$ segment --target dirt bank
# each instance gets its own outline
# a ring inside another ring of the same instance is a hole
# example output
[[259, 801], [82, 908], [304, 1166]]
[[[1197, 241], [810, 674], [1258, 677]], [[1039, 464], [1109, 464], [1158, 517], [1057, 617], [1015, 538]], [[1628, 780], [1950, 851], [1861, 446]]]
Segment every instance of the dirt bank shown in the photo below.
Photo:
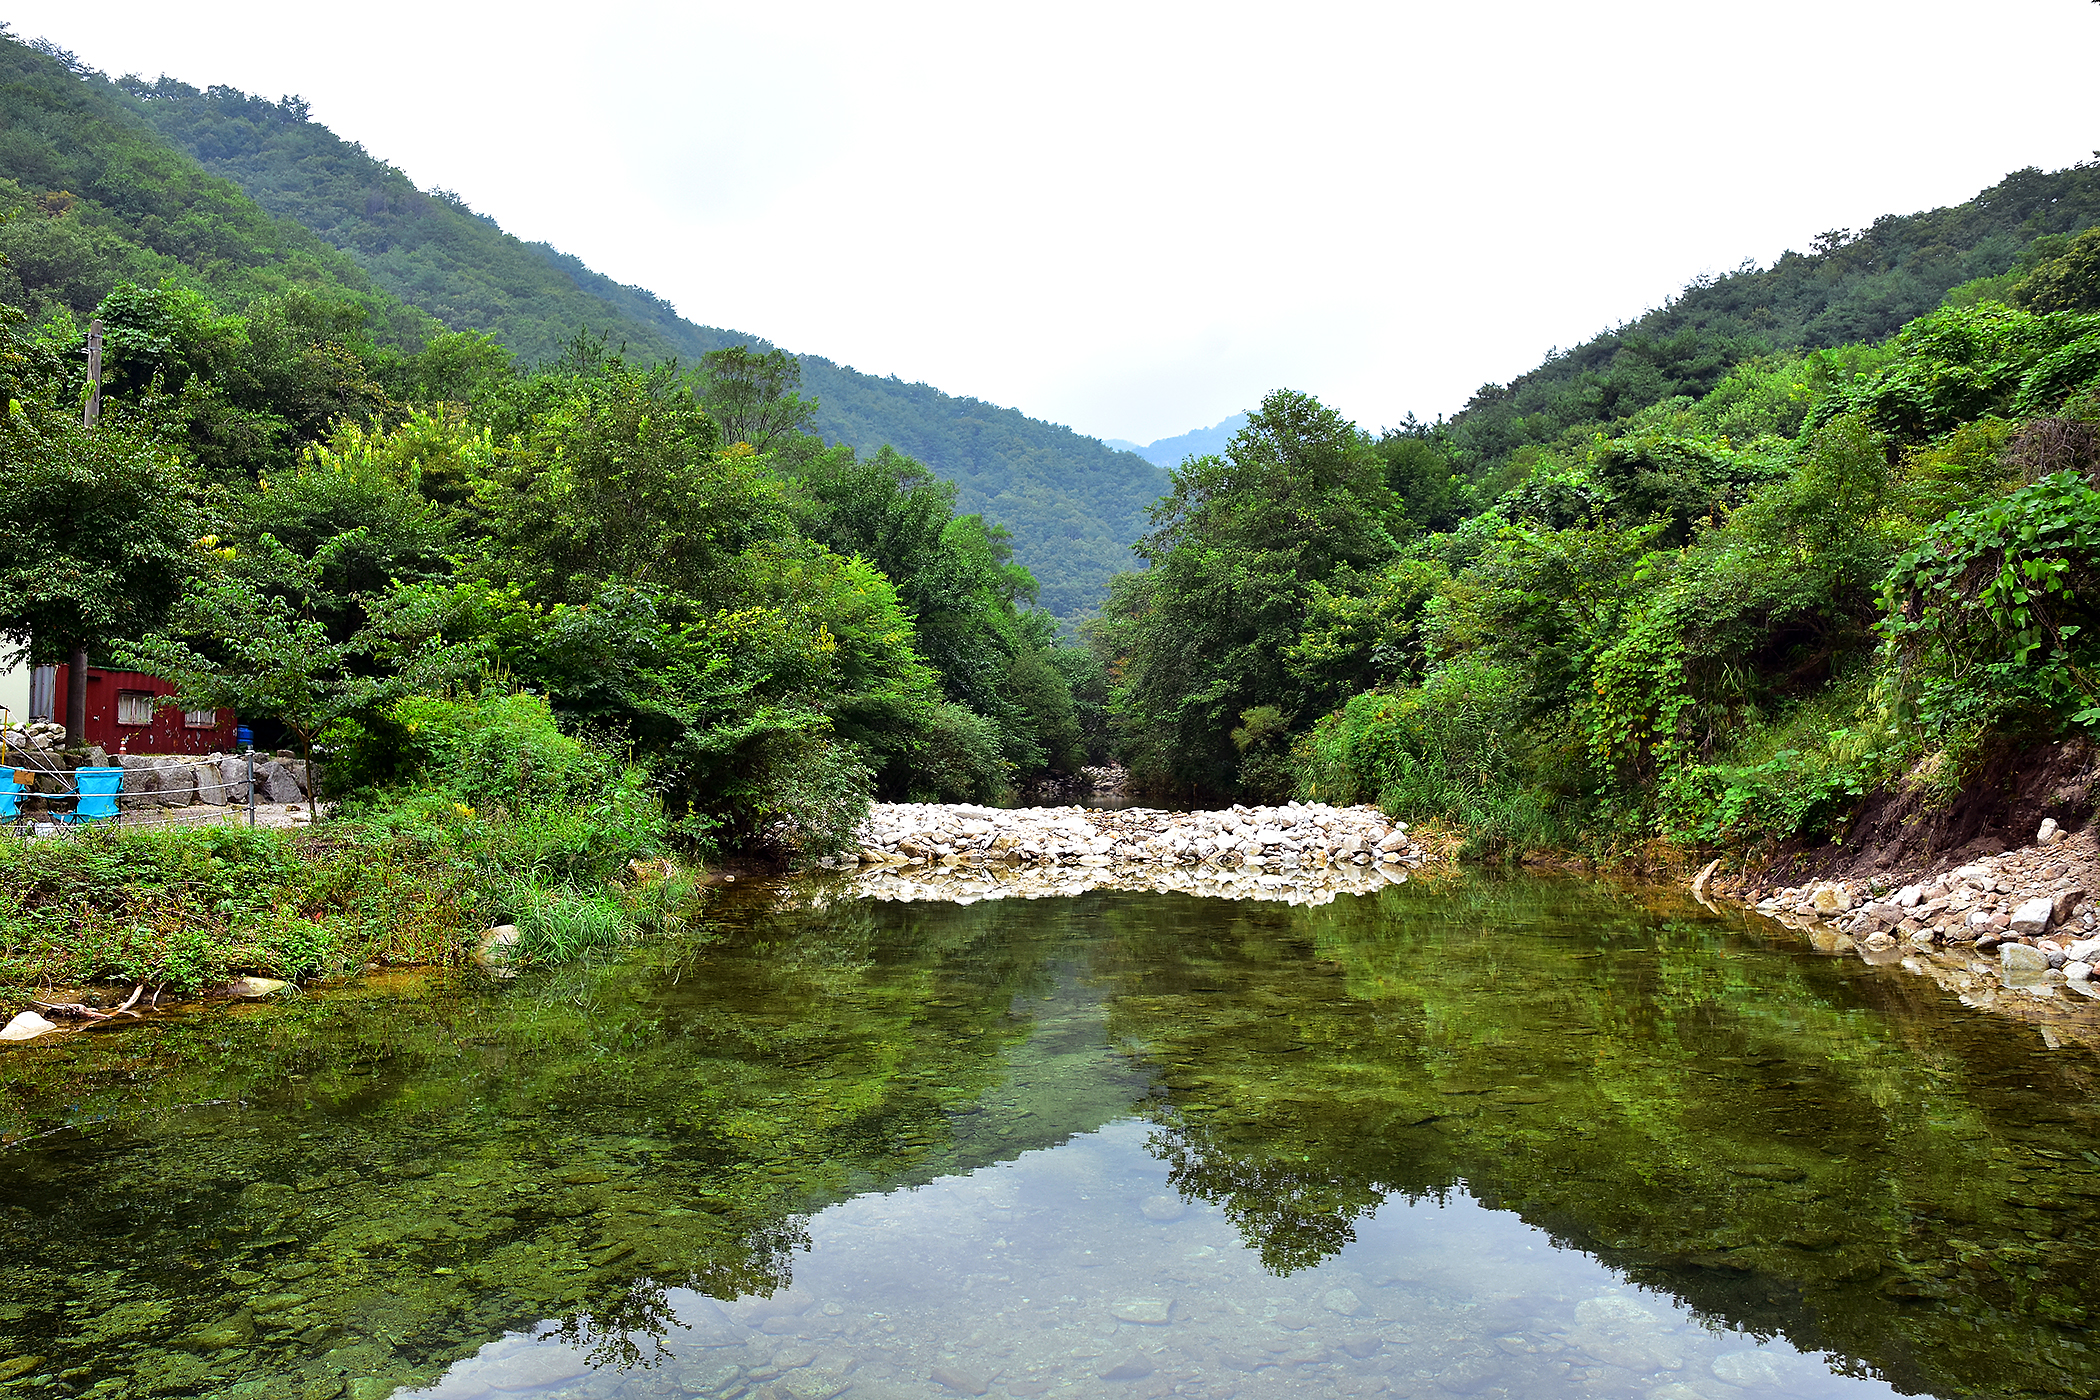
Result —
[[1972, 1006], [2040, 1021], [2049, 1040], [2051, 1023], [2078, 1022], [2078, 1039], [2100, 1044], [2100, 922], [2089, 895], [2100, 888], [2100, 845], [2094, 823], [2096, 789], [2100, 791], [2100, 752], [2085, 740], [2001, 752], [1986, 762], [1952, 802], [1935, 801], [1927, 784], [1899, 784], [1870, 795], [1837, 840], [1796, 844], [1695, 887], [1707, 899], [1729, 899], [1794, 929], [1816, 950], [1890, 963], [1938, 981]]
[[1989, 755], [1951, 803], [1926, 782], [1904, 781], [1875, 791], [1865, 798], [1849, 823], [1830, 840], [1789, 842], [1737, 880], [1720, 884], [1723, 889], [1771, 888], [1821, 881], [1866, 881], [1879, 877], [1909, 884], [1969, 863], [2030, 845], [2045, 818], [2072, 834], [2089, 828], [2100, 791], [2100, 750], [2088, 740], [2075, 740], [2003, 750]]

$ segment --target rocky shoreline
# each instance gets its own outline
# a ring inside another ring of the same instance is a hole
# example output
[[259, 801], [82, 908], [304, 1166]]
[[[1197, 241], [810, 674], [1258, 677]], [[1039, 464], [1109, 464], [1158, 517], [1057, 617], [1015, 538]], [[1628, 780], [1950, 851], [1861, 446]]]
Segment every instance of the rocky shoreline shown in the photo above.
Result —
[[876, 804], [861, 831], [858, 858], [833, 864], [857, 870], [857, 891], [881, 898], [962, 900], [1006, 896], [1076, 895], [1090, 889], [1171, 890], [1216, 897], [1325, 902], [1338, 894], [1374, 890], [1446, 858], [1372, 806], [1342, 807], [1295, 803], [1185, 813], [1152, 808], [1097, 810], [1074, 806], [1000, 809], [961, 804]]
[[2048, 1020], [2052, 1012], [2083, 1010], [2092, 1018], [2089, 1001], [2100, 1001], [2100, 914], [2087, 901], [2100, 872], [2100, 843], [2091, 832], [2068, 833], [2046, 819], [2031, 845], [1946, 868], [1769, 889], [1751, 880], [1726, 893], [1710, 886], [1711, 865], [1692, 886], [1701, 899], [1729, 898], [1803, 933], [1817, 951], [1858, 956], [1870, 963], [1894, 965], [1931, 978], [1972, 1006]]

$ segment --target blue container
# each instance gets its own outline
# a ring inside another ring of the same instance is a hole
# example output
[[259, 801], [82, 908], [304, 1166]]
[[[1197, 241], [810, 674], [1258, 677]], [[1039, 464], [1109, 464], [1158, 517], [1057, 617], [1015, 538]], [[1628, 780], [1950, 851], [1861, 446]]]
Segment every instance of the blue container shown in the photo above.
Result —
[[74, 769], [78, 799], [72, 820], [79, 821], [118, 816], [118, 809], [115, 798], [122, 788], [123, 769], [119, 767], [83, 767]]
[[252, 730], [245, 726], [237, 726], [236, 731], [236, 747], [238, 751], [244, 752], [253, 748]]
[[0, 821], [11, 821], [18, 818], [17, 795], [27, 790], [14, 781], [14, 769], [0, 770]]

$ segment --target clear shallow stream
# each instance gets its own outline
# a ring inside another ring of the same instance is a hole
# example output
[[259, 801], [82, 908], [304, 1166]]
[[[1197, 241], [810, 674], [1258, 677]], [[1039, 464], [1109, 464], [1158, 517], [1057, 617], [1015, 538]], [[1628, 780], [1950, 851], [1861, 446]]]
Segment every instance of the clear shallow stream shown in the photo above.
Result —
[[1207, 1396], [1576, 1396], [1751, 1400], [1787, 1396], [2095, 1394], [2094, 1307], [2100, 1304], [2100, 1058], [2072, 1037], [1969, 1011], [1923, 979], [1813, 952], [1659, 892], [1575, 881], [1459, 879], [1304, 907], [1118, 893], [952, 906], [738, 892], [709, 909], [706, 933], [511, 983], [425, 973], [12, 1050], [0, 1068], [0, 1394], [215, 1395], [371, 1400], [403, 1388], [452, 1397]]

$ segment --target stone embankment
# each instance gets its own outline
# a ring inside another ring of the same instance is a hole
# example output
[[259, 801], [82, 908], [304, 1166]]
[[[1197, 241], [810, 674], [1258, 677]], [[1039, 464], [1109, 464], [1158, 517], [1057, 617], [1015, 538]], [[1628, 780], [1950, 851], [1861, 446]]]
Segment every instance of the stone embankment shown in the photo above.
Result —
[[1896, 964], [1932, 978], [1980, 1008], [2035, 1012], [2067, 996], [2100, 999], [2100, 916], [2087, 902], [2100, 871], [2100, 845], [2091, 833], [2071, 834], [2044, 820], [2032, 845], [1932, 874], [1891, 875], [1770, 890], [1750, 889], [1738, 896], [1758, 912], [1805, 931], [1814, 947], [1826, 952], [1855, 953], [1871, 962]]
[[124, 770], [117, 806], [125, 813], [155, 815], [167, 809], [188, 809], [184, 815], [198, 819], [212, 814], [198, 809], [244, 807], [250, 802], [252, 761], [254, 803], [291, 807], [308, 800], [311, 784], [307, 764], [283, 750], [276, 753], [184, 755], [109, 754], [98, 746], [75, 752], [64, 749], [64, 727], [47, 723], [0, 729], [0, 768], [32, 774], [21, 810], [32, 817], [55, 805], [38, 799], [60, 799], [59, 806], [70, 807], [76, 767], [119, 767]]
[[1368, 891], [1396, 882], [1441, 857], [1372, 807], [1293, 804], [1185, 813], [1146, 808], [1094, 810], [1074, 806], [998, 809], [966, 805], [877, 804], [860, 834], [859, 891], [882, 898], [971, 900], [999, 896], [1073, 895], [1091, 889], [1172, 890], [1223, 897], [1324, 903], [1339, 893]]

